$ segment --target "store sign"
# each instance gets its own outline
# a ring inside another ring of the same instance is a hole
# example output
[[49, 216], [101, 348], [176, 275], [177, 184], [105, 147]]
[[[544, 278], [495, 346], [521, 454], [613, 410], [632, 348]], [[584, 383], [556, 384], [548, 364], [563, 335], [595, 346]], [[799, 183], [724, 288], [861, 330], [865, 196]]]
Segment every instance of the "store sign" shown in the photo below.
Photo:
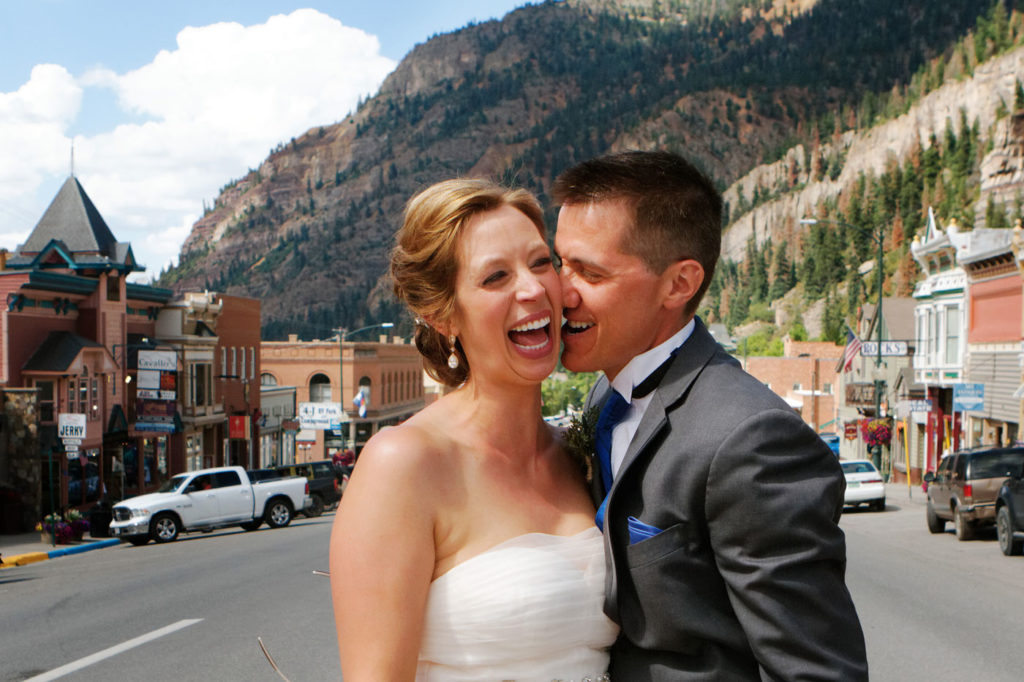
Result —
[[[885, 357], [896, 356], [907, 356], [909, 349], [907, 341], [882, 341], [881, 356]], [[863, 341], [861, 346], [860, 355], [865, 358], [878, 357], [878, 341]]]
[[229, 418], [229, 439], [246, 440], [249, 438], [250, 430], [250, 417], [247, 415], [231, 415]]
[[173, 351], [164, 351], [138, 350], [137, 367], [138, 370], [152, 370], [173, 372], [177, 370], [176, 353]]
[[953, 385], [953, 412], [979, 411], [984, 409], [984, 394], [985, 385], [982, 383], [961, 383]]
[[844, 422], [844, 436], [846, 440], [856, 440], [858, 433], [858, 421], [852, 421], [850, 422]]
[[846, 400], [846, 404], [850, 406], [873, 406], [875, 401], [875, 385], [872, 383], [851, 383], [845, 385]]
[[86, 432], [86, 415], [82, 413], [60, 413], [58, 416], [58, 437], [62, 439], [80, 439], [84, 437]]
[[908, 399], [897, 402], [897, 410], [900, 415], [908, 415], [915, 412], [930, 412], [932, 409], [932, 401], [929, 399]]
[[327, 402], [319, 403], [299, 403], [299, 421], [302, 429], [325, 430], [331, 429], [333, 425], [339, 424], [342, 420], [342, 411], [339, 403], [333, 403]]

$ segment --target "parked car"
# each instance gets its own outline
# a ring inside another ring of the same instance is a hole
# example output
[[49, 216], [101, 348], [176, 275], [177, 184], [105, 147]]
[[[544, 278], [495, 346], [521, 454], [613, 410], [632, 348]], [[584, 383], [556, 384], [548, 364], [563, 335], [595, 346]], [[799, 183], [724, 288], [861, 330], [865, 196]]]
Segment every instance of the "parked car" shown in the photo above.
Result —
[[870, 509], [877, 511], [885, 511], [886, 491], [882, 476], [871, 460], [845, 460], [840, 462], [846, 482], [846, 488], [844, 496], [844, 505], [857, 507], [861, 504], [867, 504]]
[[253, 484], [243, 468], [235, 466], [200, 470], [173, 476], [157, 492], [126, 499], [114, 505], [110, 534], [136, 545], [144, 545], [151, 539], [159, 543], [172, 542], [181, 532], [206, 531], [225, 526], [240, 525], [247, 530], [255, 530], [265, 522], [273, 528], [288, 526], [296, 509], [307, 506], [308, 482], [302, 478], [273, 479]]
[[278, 466], [276, 470], [282, 475], [303, 477], [308, 479], [310, 503], [301, 511], [306, 517], [316, 517], [321, 515], [325, 509], [336, 506], [341, 497], [343, 489], [343, 482], [330, 459], [304, 463]]
[[272, 468], [264, 468], [262, 469], [250, 470], [246, 472], [250, 482], [255, 483], [274, 479], [278, 479], [282, 477], [282, 473], [276, 469]]
[[1024, 465], [1016, 473], [1004, 481], [996, 501], [996, 524], [999, 546], [1004, 555], [1010, 556], [1021, 554], [1024, 544], [1018, 534], [1024, 533]]
[[1024, 464], [1024, 447], [1001, 448], [988, 446], [960, 451], [944, 456], [935, 472], [925, 473], [924, 480], [928, 483], [926, 517], [928, 529], [933, 533], [944, 533], [946, 521], [953, 521], [957, 540], [967, 540], [973, 537], [977, 528], [995, 523], [996, 515], [996, 501], [1003, 483], [1009, 477], [1020, 473]]
[[823, 432], [818, 434], [821, 439], [823, 440], [833, 453], [834, 455], [839, 456], [839, 452], [840, 440], [837, 434], [830, 432]]

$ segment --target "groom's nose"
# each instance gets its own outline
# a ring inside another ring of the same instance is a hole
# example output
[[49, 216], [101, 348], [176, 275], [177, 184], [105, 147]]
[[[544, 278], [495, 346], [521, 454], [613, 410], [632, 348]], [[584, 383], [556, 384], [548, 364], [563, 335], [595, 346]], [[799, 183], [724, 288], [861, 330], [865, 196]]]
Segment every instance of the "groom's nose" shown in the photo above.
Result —
[[580, 305], [581, 299], [579, 293], [573, 285], [571, 274], [568, 268], [563, 268], [560, 274], [560, 279], [562, 290], [562, 295], [563, 307], [567, 309], [572, 309]]

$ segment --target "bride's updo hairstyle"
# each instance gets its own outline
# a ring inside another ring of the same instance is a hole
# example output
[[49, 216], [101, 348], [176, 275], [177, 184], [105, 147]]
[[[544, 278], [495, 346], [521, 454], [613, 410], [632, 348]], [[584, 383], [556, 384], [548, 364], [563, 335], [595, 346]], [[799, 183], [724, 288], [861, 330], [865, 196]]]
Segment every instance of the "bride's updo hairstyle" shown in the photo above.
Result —
[[416, 318], [415, 341], [417, 348], [426, 360], [426, 372], [436, 380], [448, 386], [458, 386], [465, 382], [470, 372], [469, 364], [458, 339], [455, 349], [459, 362], [455, 370], [449, 367], [448, 360], [451, 350], [447, 337], [436, 329], [449, 320], [455, 310], [455, 290], [458, 267], [458, 245], [465, 226], [475, 216], [509, 205], [520, 211], [535, 224], [541, 236], [546, 238], [542, 211], [536, 199], [526, 190], [508, 188], [484, 179], [453, 179], [434, 184], [410, 199], [405, 209], [403, 225], [396, 234], [396, 244], [391, 255], [390, 269], [395, 295], [407, 305]]

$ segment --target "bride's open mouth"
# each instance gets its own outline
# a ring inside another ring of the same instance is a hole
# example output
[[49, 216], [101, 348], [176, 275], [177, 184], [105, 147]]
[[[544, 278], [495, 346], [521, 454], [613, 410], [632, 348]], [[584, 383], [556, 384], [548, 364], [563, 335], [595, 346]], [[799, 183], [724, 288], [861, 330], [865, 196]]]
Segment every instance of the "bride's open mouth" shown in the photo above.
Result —
[[529, 354], [546, 352], [547, 348], [551, 345], [551, 314], [544, 314], [531, 320], [521, 323], [514, 327], [508, 332], [508, 336], [512, 343], [521, 351]]

